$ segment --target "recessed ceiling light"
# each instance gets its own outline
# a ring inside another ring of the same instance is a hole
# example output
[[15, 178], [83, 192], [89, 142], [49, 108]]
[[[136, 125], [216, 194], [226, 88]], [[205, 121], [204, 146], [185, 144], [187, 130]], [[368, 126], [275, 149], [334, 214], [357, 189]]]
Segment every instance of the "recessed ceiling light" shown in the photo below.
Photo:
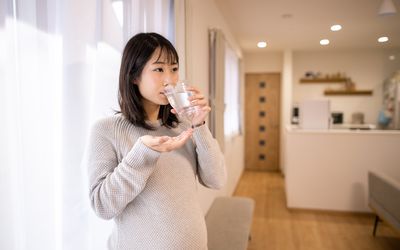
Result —
[[396, 56], [395, 58], [395, 55], [390, 55], [389, 58], [389, 60], [395, 60]]
[[342, 29], [342, 26], [338, 24], [334, 25], [332, 25], [330, 29], [332, 30], [330, 31], [338, 31]]
[[281, 18], [288, 19], [293, 17], [293, 15], [289, 13], [286, 13], [281, 15], [283, 17]]
[[388, 41], [389, 39], [390, 38], [383, 36], [385, 37], [380, 37], [378, 38], [378, 42], [383, 43]]
[[328, 45], [329, 44], [329, 40], [327, 39], [322, 39], [321, 41], [320, 39], [320, 44], [323, 45]]
[[265, 48], [267, 45], [267, 43], [263, 41], [259, 42], [258, 42], [257, 46], [260, 48]]

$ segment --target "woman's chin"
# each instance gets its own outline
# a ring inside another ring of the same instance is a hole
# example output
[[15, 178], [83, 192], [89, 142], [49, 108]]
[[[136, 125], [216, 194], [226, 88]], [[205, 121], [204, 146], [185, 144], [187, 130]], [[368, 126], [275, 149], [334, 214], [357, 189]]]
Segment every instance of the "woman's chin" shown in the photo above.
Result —
[[164, 96], [163, 96], [157, 101], [159, 101], [158, 104], [161, 105], [165, 105], [169, 104], [168, 99]]
[[158, 104], [160, 105], [168, 105], [170, 103], [167, 101], [166, 102], [162, 102]]

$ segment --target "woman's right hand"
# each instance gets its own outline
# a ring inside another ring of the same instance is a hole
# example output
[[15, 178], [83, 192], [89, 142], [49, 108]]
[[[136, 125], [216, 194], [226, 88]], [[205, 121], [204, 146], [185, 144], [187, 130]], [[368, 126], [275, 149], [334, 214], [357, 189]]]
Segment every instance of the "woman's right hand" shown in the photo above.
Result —
[[143, 144], [152, 149], [159, 152], [168, 152], [179, 148], [183, 146], [193, 133], [193, 129], [189, 129], [185, 131], [184, 131], [179, 135], [175, 137], [165, 136], [157, 136], [145, 135], [141, 137], [140, 138]]

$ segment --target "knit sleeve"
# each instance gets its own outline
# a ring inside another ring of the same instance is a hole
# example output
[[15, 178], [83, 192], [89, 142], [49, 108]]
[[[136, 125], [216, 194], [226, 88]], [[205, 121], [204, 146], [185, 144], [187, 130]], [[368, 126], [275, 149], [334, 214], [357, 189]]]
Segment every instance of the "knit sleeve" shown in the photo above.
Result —
[[87, 161], [86, 165], [88, 169], [91, 206], [97, 215], [104, 219], [111, 219], [119, 214], [128, 204], [134, 200], [137, 195], [141, 193], [146, 184], [147, 180], [152, 173], [159, 157], [160, 153], [151, 149], [144, 145], [140, 139], [136, 141], [132, 148], [122, 160], [118, 164], [117, 154], [112, 136], [114, 130], [104, 124], [97, 124], [92, 130], [86, 155]]
[[197, 159], [199, 164], [198, 173], [200, 179], [200, 183], [207, 187], [215, 189], [220, 189], [224, 186], [226, 182], [227, 176], [224, 158], [217, 141], [213, 138], [211, 133], [206, 125], [204, 125], [199, 127], [194, 130], [193, 136], [196, 146]]

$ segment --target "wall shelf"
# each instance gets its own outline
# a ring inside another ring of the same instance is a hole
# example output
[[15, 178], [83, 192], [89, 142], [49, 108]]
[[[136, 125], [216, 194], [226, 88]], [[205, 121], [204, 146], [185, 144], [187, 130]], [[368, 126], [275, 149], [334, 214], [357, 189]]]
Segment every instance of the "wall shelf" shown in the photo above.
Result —
[[300, 83], [305, 84], [313, 83], [317, 84], [332, 83], [344, 83], [348, 81], [348, 79], [346, 78], [321, 78], [311, 79], [301, 78], [300, 81]]
[[373, 91], [371, 90], [325, 90], [324, 93], [326, 95], [372, 95]]

